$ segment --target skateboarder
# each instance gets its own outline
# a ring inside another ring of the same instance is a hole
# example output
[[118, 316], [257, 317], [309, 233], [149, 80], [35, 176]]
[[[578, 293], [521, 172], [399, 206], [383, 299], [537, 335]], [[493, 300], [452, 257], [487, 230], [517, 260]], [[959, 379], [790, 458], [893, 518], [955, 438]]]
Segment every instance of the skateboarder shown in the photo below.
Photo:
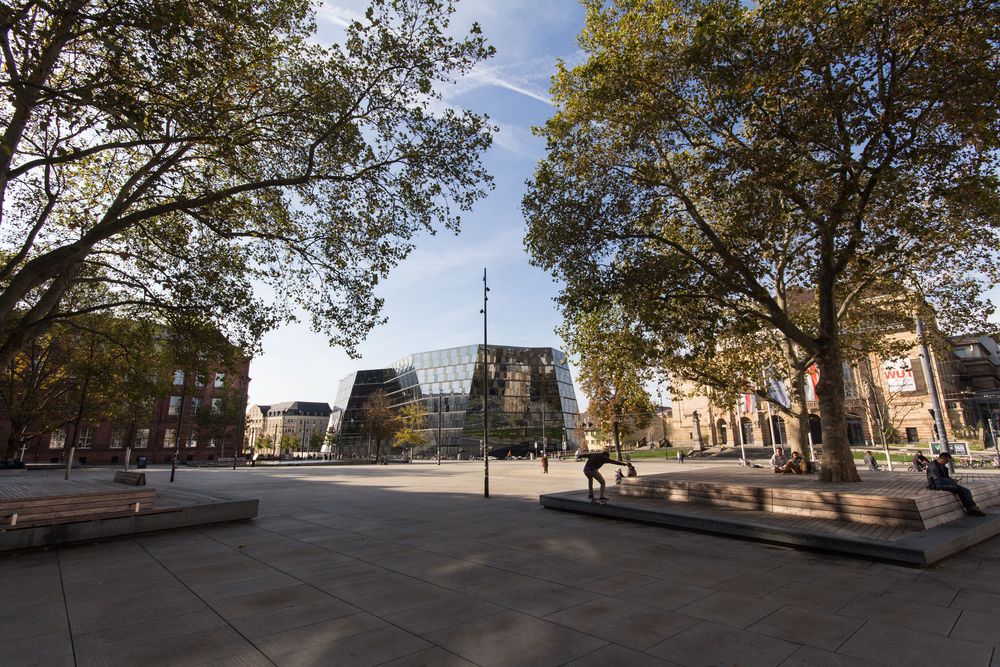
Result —
[[600, 494], [598, 501], [602, 503], [608, 502], [605, 493], [606, 483], [599, 470], [605, 463], [611, 463], [621, 466], [627, 466], [625, 462], [619, 461], [611, 458], [607, 452], [596, 452], [588, 455], [583, 471], [588, 481], [588, 498], [594, 503], [593, 488], [593, 483], [595, 479], [599, 482], [600, 488]]

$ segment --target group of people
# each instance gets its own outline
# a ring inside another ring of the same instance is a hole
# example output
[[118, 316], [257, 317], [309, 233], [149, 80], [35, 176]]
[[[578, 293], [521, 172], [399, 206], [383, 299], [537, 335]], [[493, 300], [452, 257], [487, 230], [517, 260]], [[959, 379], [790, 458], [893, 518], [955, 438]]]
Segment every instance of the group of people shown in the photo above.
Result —
[[775, 447], [774, 454], [771, 458], [770, 463], [773, 472], [780, 474], [803, 474], [811, 472], [811, 467], [808, 461], [797, 451], [793, 451], [790, 459], [786, 457], [783, 448], [779, 447]]

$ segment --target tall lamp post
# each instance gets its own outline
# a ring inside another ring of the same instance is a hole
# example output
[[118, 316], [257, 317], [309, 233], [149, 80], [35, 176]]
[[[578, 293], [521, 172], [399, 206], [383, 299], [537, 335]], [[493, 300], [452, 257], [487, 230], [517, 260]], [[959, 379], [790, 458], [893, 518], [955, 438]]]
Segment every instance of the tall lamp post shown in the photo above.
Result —
[[484, 471], [484, 498], [489, 498], [489, 451], [488, 428], [488, 404], [489, 388], [488, 363], [487, 308], [488, 297], [487, 272], [484, 267], [483, 276], [483, 307], [481, 311], [483, 318], [483, 330], [484, 334], [483, 343], [483, 449]]

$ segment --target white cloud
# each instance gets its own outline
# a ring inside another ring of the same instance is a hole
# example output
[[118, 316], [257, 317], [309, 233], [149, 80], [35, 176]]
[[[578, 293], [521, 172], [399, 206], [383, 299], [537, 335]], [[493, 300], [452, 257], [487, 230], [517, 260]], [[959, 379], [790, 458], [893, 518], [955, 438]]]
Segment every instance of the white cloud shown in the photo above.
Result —
[[316, 12], [317, 19], [328, 22], [341, 27], [347, 27], [354, 21], [360, 21], [364, 19], [364, 15], [361, 13], [330, 2], [323, 2], [317, 7]]
[[533, 135], [530, 129], [522, 126], [500, 123], [496, 123], [498, 130], [494, 135], [494, 141], [495, 145], [516, 155], [533, 159], [537, 159], [543, 151], [545, 141]]

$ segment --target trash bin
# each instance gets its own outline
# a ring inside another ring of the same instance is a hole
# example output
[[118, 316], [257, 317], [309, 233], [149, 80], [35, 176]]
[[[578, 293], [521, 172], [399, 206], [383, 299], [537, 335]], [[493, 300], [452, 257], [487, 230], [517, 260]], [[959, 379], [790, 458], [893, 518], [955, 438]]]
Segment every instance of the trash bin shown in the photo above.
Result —
[[136, 468], [143, 469], [147, 468], [147, 456], [138, 456], [137, 459]]

